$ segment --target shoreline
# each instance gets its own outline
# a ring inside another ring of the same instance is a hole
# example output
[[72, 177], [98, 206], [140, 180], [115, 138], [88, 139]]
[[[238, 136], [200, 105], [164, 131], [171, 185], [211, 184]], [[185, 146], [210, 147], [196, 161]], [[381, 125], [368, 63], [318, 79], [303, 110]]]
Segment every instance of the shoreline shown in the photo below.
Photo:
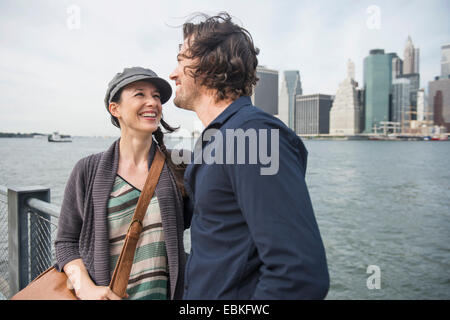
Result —
[[345, 135], [323, 134], [316, 134], [298, 135], [301, 139], [306, 140], [320, 140], [343, 141], [449, 141], [449, 133], [432, 136], [413, 134], [390, 134], [386, 135], [378, 134], [365, 134]]

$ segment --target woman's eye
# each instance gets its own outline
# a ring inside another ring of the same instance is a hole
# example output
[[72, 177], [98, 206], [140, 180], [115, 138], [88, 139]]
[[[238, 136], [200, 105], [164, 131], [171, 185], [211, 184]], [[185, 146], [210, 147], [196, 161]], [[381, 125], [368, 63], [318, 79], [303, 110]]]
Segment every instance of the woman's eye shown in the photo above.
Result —
[[143, 96], [143, 93], [138, 93], [134, 96]]
[[154, 95], [154, 98], [160, 99], [160, 95]]

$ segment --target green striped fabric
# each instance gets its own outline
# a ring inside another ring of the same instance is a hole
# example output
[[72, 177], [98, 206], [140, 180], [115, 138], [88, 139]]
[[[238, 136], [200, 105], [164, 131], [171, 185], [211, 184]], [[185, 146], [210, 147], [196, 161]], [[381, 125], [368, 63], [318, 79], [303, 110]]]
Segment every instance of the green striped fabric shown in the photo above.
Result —
[[[168, 275], [168, 270], [166, 250], [159, 206], [156, 195], [151, 200], [146, 213], [143, 223], [143, 229], [138, 242], [127, 288], [128, 299], [136, 300], [167, 299]], [[108, 203], [108, 219], [110, 251], [110, 264], [111, 276], [113, 272], [122, 249], [125, 237], [141, 192], [126, 181], [121, 176], [117, 175], [113, 187]]]

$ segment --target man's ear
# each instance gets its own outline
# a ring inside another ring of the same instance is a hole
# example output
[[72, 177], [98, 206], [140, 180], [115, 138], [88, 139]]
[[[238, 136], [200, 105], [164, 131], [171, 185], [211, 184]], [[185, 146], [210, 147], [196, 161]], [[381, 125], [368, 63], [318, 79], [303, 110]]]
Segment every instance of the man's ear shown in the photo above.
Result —
[[117, 110], [119, 106], [116, 102], [111, 102], [109, 105], [109, 111], [114, 117], [118, 118], [119, 114], [118, 110]]

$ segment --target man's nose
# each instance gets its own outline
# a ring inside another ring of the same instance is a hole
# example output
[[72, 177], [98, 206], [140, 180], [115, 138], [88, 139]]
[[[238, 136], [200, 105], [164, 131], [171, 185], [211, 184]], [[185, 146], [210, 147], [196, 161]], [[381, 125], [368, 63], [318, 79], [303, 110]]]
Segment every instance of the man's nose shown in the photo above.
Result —
[[177, 78], [176, 69], [174, 70], [170, 73], [169, 78], [174, 81], [176, 81]]

